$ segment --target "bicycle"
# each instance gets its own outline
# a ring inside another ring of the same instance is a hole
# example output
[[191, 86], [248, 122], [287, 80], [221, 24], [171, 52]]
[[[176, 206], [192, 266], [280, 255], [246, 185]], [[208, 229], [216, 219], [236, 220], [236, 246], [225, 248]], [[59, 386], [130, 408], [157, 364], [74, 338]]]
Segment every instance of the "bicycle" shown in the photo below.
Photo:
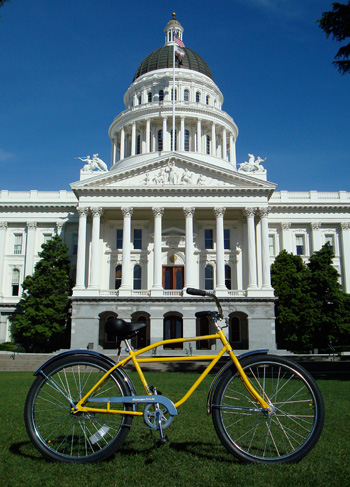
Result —
[[[118, 363], [98, 352], [89, 350], [76, 350], [65, 352], [47, 361], [35, 373], [36, 378], [27, 396], [25, 407], [25, 425], [32, 443], [45, 458], [58, 462], [86, 463], [103, 461], [113, 456], [125, 441], [135, 417], [143, 417], [146, 427], [160, 434], [158, 447], [168, 441], [164, 431], [178, 414], [178, 408], [185, 402], [226, 352], [230, 359], [216, 375], [210, 387], [207, 402], [208, 413], [211, 413], [215, 430], [223, 445], [241, 462], [266, 463], [291, 463], [300, 461], [316, 444], [321, 434], [324, 421], [324, 403], [319, 389], [313, 378], [299, 365], [288, 359], [267, 354], [268, 350], [249, 352], [236, 357], [223, 331], [227, 325], [220, 302], [214, 294], [189, 287], [186, 292], [191, 295], [212, 297], [216, 303], [217, 311], [199, 311], [195, 316], [212, 318], [217, 333], [210, 335], [164, 340], [134, 351], [128, 342], [147, 324], [139, 322], [127, 322], [118, 318], [107, 319], [105, 331], [115, 337], [118, 350]], [[147, 363], [179, 361], [204, 361], [210, 362], [184, 396], [175, 403], [148, 384], [140, 364]], [[163, 345], [175, 344], [202, 340], [221, 340], [222, 348], [216, 355], [175, 357], [139, 357], [144, 353]], [[136, 389], [123, 367], [131, 360], [145, 390], [145, 395], [137, 395]], [[120, 355], [122, 340], [126, 345], [128, 356], [121, 360]]]

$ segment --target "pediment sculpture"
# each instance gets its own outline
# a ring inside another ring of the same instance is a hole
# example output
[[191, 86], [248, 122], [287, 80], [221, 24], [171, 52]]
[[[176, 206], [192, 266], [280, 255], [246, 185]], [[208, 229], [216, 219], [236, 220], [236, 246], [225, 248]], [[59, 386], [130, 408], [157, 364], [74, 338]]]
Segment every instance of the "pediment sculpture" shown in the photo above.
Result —
[[259, 172], [259, 173], [266, 172], [266, 170], [262, 164], [260, 164], [266, 160], [266, 158], [262, 159], [262, 158], [258, 156], [255, 160], [255, 156], [252, 154], [248, 154], [249, 159], [246, 161], [240, 164], [240, 166], [238, 170], [240, 172], [248, 172], [252, 173]]
[[100, 172], [107, 172], [108, 170], [107, 164], [98, 157], [98, 154], [93, 154], [93, 158], [91, 159], [89, 155], [84, 158], [85, 157], [78, 157], [75, 159], [79, 159], [82, 161], [86, 163], [83, 167], [81, 171], [85, 173], [91, 173], [95, 171]]
[[[210, 178], [203, 174], [199, 174], [192, 172], [187, 168], [177, 167], [174, 160], [170, 160], [166, 166], [161, 168], [155, 172], [147, 172], [141, 182], [145, 185], [162, 185], [160, 186], [169, 185], [196, 185], [203, 186], [214, 181]], [[219, 185], [225, 184], [221, 181], [215, 181]]]

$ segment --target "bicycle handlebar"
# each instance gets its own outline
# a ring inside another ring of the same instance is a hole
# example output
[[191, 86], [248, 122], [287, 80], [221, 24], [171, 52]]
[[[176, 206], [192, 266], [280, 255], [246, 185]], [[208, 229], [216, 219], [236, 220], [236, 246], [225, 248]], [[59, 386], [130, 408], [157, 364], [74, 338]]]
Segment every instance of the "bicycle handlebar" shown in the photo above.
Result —
[[223, 318], [223, 313], [221, 305], [218, 299], [215, 295], [215, 294], [198, 289], [192, 288], [187, 288], [186, 290], [187, 294], [201, 296], [208, 296], [214, 299], [215, 302], [219, 312], [220, 318]]

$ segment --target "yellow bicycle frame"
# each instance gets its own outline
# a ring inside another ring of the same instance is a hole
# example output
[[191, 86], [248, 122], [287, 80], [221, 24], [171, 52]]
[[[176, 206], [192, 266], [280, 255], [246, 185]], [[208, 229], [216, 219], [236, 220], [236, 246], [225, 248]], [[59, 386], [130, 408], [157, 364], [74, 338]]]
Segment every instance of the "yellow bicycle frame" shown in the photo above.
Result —
[[[86, 412], [142, 416], [143, 412], [133, 410], [115, 409], [111, 409], [111, 403], [107, 402], [104, 408], [94, 408], [86, 406], [87, 400], [105, 383], [108, 378], [114, 371], [132, 361], [142, 383], [147, 395], [152, 395], [151, 391], [141, 368], [139, 364], [146, 363], [169, 362], [211, 361], [207, 367], [183, 397], [174, 404], [176, 408], [182, 405], [192, 394], [217, 363], [222, 356], [227, 352], [235, 365], [242, 381], [247, 390], [255, 401], [256, 400], [264, 410], [269, 411], [270, 406], [253, 386], [247, 377], [232, 349], [232, 348], [220, 326], [217, 333], [212, 335], [173, 339], [160, 341], [136, 351], [132, 350], [127, 341], [129, 356], [119, 362], [108, 370], [103, 376], [81, 400], [76, 405], [72, 412], [75, 414], [79, 412]], [[215, 355], [176, 357], [160, 357], [138, 358], [142, 354], [160, 346], [174, 344], [213, 339], [219, 339], [223, 345], [222, 349]]]

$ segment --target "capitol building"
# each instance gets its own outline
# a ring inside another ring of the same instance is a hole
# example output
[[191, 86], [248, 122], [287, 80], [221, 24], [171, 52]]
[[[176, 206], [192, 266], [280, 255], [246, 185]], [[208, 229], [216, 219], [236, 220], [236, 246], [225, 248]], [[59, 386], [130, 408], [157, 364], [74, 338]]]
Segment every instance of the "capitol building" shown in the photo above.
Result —
[[[105, 163], [96, 153], [81, 159], [80, 180], [71, 183], [71, 191], [0, 191], [0, 343], [11, 340], [9, 318], [21, 296], [21, 284], [26, 276], [33, 273], [42, 244], [56, 234], [60, 235], [68, 247], [75, 283], [72, 298], [71, 348], [112, 349], [113, 343], [103, 328], [109, 316], [147, 323], [147, 327], [131, 342], [136, 349], [160, 340], [210, 334], [212, 325], [206, 317], [195, 319], [195, 311], [214, 308], [211, 300], [186, 294], [186, 287], [193, 287], [213, 291], [220, 299], [229, 324], [227, 332], [235, 350], [266, 348], [276, 350], [274, 305], [275, 299], [270, 277], [270, 266], [282, 249], [299, 254], [305, 261], [328, 241], [335, 252], [334, 264], [340, 275], [344, 291], [350, 294], [350, 192], [299, 192], [275, 191], [276, 184], [268, 180], [264, 162], [258, 155], [247, 154], [246, 161], [236, 161], [236, 145], [239, 141], [238, 128], [232, 116], [223, 110], [223, 96], [208, 65], [201, 56], [186, 45], [183, 28], [174, 15], [164, 28], [165, 44], [148, 55], [137, 68], [132, 82], [124, 96], [125, 110], [116, 116], [109, 128], [111, 144], [111, 162]], [[216, 347], [216, 342], [208, 341], [179, 344], [180, 350], [157, 348], [156, 355], [207, 353]]]

